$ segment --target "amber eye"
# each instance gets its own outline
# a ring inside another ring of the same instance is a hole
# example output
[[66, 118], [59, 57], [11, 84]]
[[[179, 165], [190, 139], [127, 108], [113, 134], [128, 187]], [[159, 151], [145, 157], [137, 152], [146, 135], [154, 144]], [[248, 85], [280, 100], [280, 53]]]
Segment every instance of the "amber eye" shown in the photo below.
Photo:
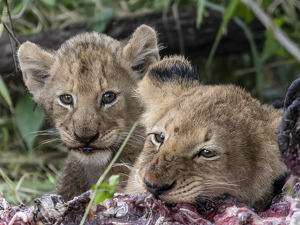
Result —
[[198, 157], [203, 156], [201, 157], [210, 158], [216, 156], [216, 154], [214, 152], [207, 149], [202, 149], [202, 151], [201, 149], [199, 153], [197, 153], [197, 154]]
[[68, 105], [74, 104], [73, 103], [73, 97], [72, 96], [68, 94], [65, 94], [60, 96], [60, 100], [63, 104]]
[[154, 134], [154, 138], [156, 142], [161, 143], [161, 144], [164, 143], [164, 139], [165, 137], [161, 134]]
[[106, 92], [102, 97], [102, 102], [105, 104], [109, 104], [113, 102], [116, 98], [116, 94], [112, 92]]

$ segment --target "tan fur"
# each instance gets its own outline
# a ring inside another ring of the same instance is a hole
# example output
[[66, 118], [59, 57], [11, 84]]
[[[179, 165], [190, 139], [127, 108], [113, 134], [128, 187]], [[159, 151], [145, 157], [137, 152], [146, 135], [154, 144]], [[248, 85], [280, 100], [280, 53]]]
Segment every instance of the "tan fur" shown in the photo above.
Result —
[[[134, 123], [139, 117], [142, 112], [142, 107], [134, 97], [134, 90], [137, 86], [138, 80], [142, 78], [148, 66], [159, 60], [156, 32], [146, 25], [141, 25], [133, 34], [129, 40], [119, 41], [105, 35], [94, 32], [81, 34], [65, 42], [58, 51], [47, 51], [32, 43], [28, 42], [22, 44], [18, 51], [18, 56], [25, 84], [33, 95], [35, 101], [42, 107], [48, 118], [59, 132], [62, 140], [70, 150], [66, 168], [63, 174], [58, 188], [55, 192], [61, 195], [67, 200], [89, 189], [98, 179], [119, 148]], [[118, 160], [119, 164], [133, 164], [141, 149], [143, 142], [143, 130], [140, 126]], [[112, 103], [106, 104], [102, 103], [102, 96], [108, 92], [114, 92], [117, 97]], [[128, 169], [124, 166], [113, 167], [111, 174], [129, 174]], [[66, 94], [71, 95], [74, 101], [71, 105], [67, 105], [61, 101], [61, 96]], [[94, 149], [88, 152], [81, 151], [86, 145]], [[95, 136], [88, 144], [82, 140], [90, 139]], [[126, 175], [122, 175], [122, 181], [128, 180]], [[124, 186], [123, 181], [117, 190]]]
[[[198, 81], [175, 79], [164, 81], [155, 78], [155, 72], [164, 69], [171, 70], [172, 66], [179, 62], [191, 68], [188, 61], [181, 57], [172, 58], [165, 58], [161, 61], [152, 65], [138, 87], [138, 93], [141, 101], [145, 104], [146, 108], [141, 120], [146, 127], [148, 135], [142, 152], [138, 159], [130, 176], [126, 192], [131, 193], [139, 193], [148, 192], [143, 179], [145, 179], [152, 184], [176, 184], [169, 191], [158, 196], [162, 200], [168, 203], [176, 203], [180, 202], [195, 203], [196, 199], [207, 200], [226, 193], [235, 196], [238, 200], [261, 210], [268, 202], [272, 188], [273, 181], [278, 178], [286, 171], [286, 167], [282, 161], [278, 149], [277, 138], [278, 128], [283, 111], [275, 109], [268, 105], [263, 105], [244, 90], [233, 85], [203, 85]], [[212, 150], [216, 155], [211, 158], [200, 157], [194, 156], [202, 149]], [[154, 134], [162, 134], [165, 138], [161, 145], [154, 140]]]

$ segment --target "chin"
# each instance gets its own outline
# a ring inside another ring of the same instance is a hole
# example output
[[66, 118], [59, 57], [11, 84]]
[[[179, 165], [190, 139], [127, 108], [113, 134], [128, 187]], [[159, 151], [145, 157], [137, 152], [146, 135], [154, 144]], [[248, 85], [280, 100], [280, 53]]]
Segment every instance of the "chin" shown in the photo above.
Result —
[[106, 149], [107, 150], [96, 150], [93, 152], [87, 152], [87, 153], [76, 150], [71, 150], [69, 153], [69, 157], [81, 164], [83, 165], [87, 165], [92, 166], [90, 165], [97, 166], [107, 166], [110, 161], [112, 156], [112, 152], [110, 150]]

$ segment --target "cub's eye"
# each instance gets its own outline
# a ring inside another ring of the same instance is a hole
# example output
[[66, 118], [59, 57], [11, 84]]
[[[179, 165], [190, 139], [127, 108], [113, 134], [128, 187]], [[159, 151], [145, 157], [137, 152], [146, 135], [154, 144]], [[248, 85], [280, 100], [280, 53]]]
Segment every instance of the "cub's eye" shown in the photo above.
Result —
[[104, 104], [108, 104], [113, 102], [116, 98], [116, 94], [112, 92], [106, 92], [102, 97], [102, 101]]
[[73, 102], [73, 97], [72, 96], [68, 94], [65, 94], [60, 96], [60, 100], [63, 104], [67, 105], [71, 105]]
[[161, 144], [164, 143], [164, 139], [165, 137], [161, 134], [154, 134], [154, 138], [156, 142], [161, 143]]
[[210, 158], [216, 156], [216, 154], [214, 152], [207, 149], [201, 149], [203, 150], [199, 150], [201, 151], [197, 153], [196, 156], [201, 157], [201, 156], [206, 158]]

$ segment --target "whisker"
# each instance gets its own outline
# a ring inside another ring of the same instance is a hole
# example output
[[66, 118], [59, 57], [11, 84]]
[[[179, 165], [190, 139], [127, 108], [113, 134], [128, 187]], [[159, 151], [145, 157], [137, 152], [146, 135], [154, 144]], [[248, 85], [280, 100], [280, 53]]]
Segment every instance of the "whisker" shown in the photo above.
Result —
[[38, 146], [40, 146], [51, 143], [59, 141], [61, 141], [61, 139], [59, 138], [52, 138], [54, 139], [50, 139], [40, 142], [42, 143]]
[[[140, 143], [144, 143], [145, 141], [145, 139], [139, 136], [136, 136], [132, 135], [129, 140], [130, 141], [136, 141]], [[120, 139], [124, 140], [127, 136], [128, 135], [120, 135], [120, 137], [119, 135]]]
[[[145, 140], [147, 138], [143, 135], [142, 135], [136, 131], [134, 131], [131, 136], [131, 137], [135, 137], [140, 138]], [[127, 136], [128, 135], [131, 128], [131, 127], [127, 130], [129, 131], [126, 131], [120, 132], [120, 136], [121, 135]]]
[[[63, 146], [64, 144], [65, 143], [60, 143], [54, 146], [50, 149], [48, 150], [52, 150], [55, 149], [60, 146]], [[35, 148], [37, 149], [43, 145], [43, 143], [42, 143]]]
[[239, 185], [238, 184], [224, 183], [219, 183], [215, 182], [217, 183], [204, 183], [205, 186], [210, 187], [226, 186], [233, 186], [238, 187]]
[[125, 167], [129, 170], [132, 171], [133, 167], [133, 166], [128, 163], [120, 162], [122, 163], [116, 163], [112, 166], [115, 167], [116, 167], [120, 166]]
[[225, 185], [230, 186], [228, 185], [233, 186], [239, 186], [239, 184], [242, 180], [243, 181], [245, 180], [243, 179], [239, 180], [229, 181], [224, 181], [208, 180], [204, 180], [206, 181], [202, 184], [209, 186], [209, 185], [213, 186], [218, 185]]
[[59, 132], [55, 129], [50, 129], [46, 130], [38, 131], [38, 133], [40, 133], [42, 135], [59, 135]]

